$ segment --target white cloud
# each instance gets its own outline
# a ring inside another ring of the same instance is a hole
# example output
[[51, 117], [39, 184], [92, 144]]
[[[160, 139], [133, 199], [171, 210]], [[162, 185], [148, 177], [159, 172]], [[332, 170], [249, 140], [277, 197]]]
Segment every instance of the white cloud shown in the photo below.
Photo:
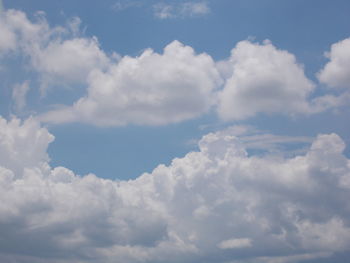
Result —
[[99, 178], [91, 174], [81, 177], [62, 167], [50, 169], [46, 149], [53, 137], [32, 118], [22, 123], [16, 119], [8, 122], [1, 118], [0, 141], [0, 230], [2, 234], [0, 240], [0, 259], [19, 263], [46, 262], [50, 263], [71, 262], [199, 262], [208, 258], [216, 262], [297, 262], [301, 260], [329, 256], [334, 252], [349, 251], [350, 237], [350, 210], [348, 203], [350, 188], [345, 182], [350, 179], [350, 161], [342, 153], [345, 143], [335, 134], [318, 136], [304, 155], [291, 158], [271, 156], [249, 156], [241, 142], [229, 130], [209, 134], [203, 137], [199, 144], [200, 150], [176, 159], [168, 166], [160, 165], [150, 174], [143, 174], [135, 180], [117, 182]]
[[332, 45], [330, 52], [326, 54], [330, 61], [326, 64], [324, 68], [319, 72], [318, 77], [321, 82], [335, 88], [350, 88], [350, 38], [347, 38]]
[[26, 14], [20, 11], [16, 10], [7, 10], [3, 15], [3, 26], [16, 35], [17, 43], [18, 48], [22, 49], [30, 55], [30, 51], [31, 51], [35, 48], [39, 48], [41, 43], [45, 43], [51, 36], [51, 35], [59, 32], [63, 30], [63, 28], [58, 27], [51, 30], [45, 18], [43, 13], [38, 12], [36, 15], [36, 21], [32, 22], [27, 18]]
[[95, 69], [105, 69], [109, 65], [110, 60], [106, 54], [100, 49], [98, 41], [95, 37], [80, 37], [80, 18], [74, 18], [67, 22], [66, 27], [50, 27], [43, 13], [38, 13], [34, 22], [30, 21], [23, 12], [14, 10], [7, 10], [1, 18], [3, 22], [0, 25], [0, 31], [5, 37], [0, 39], [0, 51], [7, 52], [12, 50], [16, 51], [24, 57], [29, 59], [30, 70], [37, 72], [41, 83], [41, 91], [44, 95], [48, 88], [54, 86], [64, 86], [77, 84], [81, 83], [86, 84], [86, 80], [90, 72]]
[[45, 129], [40, 127], [38, 122], [31, 118], [23, 122], [17, 119], [13, 119], [8, 122], [4, 119], [0, 117], [0, 166], [1, 166], [14, 172], [15, 176], [21, 176], [25, 168], [36, 168], [40, 167], [41, 170], [46, 169], [49, 158], [46, 152], [49, 144], [55, 138]]
[[266, 41], [262, 45], [248, 41], [240, 41], [232, 51], [230, 61], [225, 65], [231, 67], [232, 75], [227, 81], [223, 90], [220, 95], [220, 100], [218, 110], [220, 117], [226, 120], [244, 119], [255, 115], [259, 113], [280, 113], [284, 114], [307, 113], [311, 112], [307, 99], [314, 89], [314, 84], [305, 77], [302, 66], [297, 63], [295, 57], [286, 51], [279, 50], [273, 46], [270, 42]]
[[38, 32], [46, 31], [47, 25], [44, 20], [36, 21], [39, 23], [31, 23], [23, 12], [15, 10], [9, 10], [3, 11], [0, 15], [0, 31], [1, 35], [0, 42], [0, 52], [5, 53], [11, 51], [16, 51], [20, 46], [27, 45], [33, 41], [40, 33]]
[[179, 18], [196, 17], [205, 15], [209, 13], [210, 13], [210, 9], [207, 3], [208, 2], [185, 2], [183, 3], [158, 3], [153, 6], [154, 10], [154, 15], [158, 18], [160, 19]]
[[74, 39], [63, 40], [55, 40], [50, 42], [47, 47], [39, 50], [32, 54], [32, 62], [35, 69], [41, 73], [42, 83], [42, 88], [44, 91], [51, 85], [55, 85], [59, 84], [63, 85], [68, 84], [70, 85], [78, 83], [86, 83], [86, 81], [90, 72], [95, 69], [101, 69], [106, 68], [109, 64], [109, 60], [105, 53], [100, 48], [96, 38], [72, 38]]
[[13, 88], [12, 97], [14, 101], [14, 105], [17, 112], [23, 110], [23, 109], [26, 105], [26, 99], [27, 93], [29, 90], [29, 83], [27, 80], [25, 83], [19, 84], [14, 85]]
[[211, 57], [204, 53], [197, 55], [191, 47], [185, 46], [178, 41], [174, 41], [164, 48], [164, 54], [159, 54], [150, 49], [145, 50], [139, 57], [124, 56], [118, 63], [111, 66], [107, 72], [97, 70], [91, 73], [88, 80], [89, 84], [88, 94], [79, 100], [71, 107], [65, 107], [45, 114], [42, 119], [48, 122], [57, 123], [75, 121], [90, 123], [102, 126], [112, 126], [130, 124], [157, 125], [173, 123], [194, 118], [208, 111], [212, 105], [216, 102], [215, 91], [221, 83], [219, 74]]

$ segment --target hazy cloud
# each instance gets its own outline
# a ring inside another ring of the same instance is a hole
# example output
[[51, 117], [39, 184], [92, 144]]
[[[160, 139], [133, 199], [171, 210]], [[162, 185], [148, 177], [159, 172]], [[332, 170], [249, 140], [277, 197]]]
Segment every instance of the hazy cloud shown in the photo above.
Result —
[[246, 247], [250, 247], [251, 245], [251, 240], [246, 238], [241, 238], [239, 239], [233, 239], [225, 240], [219, 243], [218, 246], [219, 248], [224, 249], [237, 249]]
[[1, 34], [0, 43], [0, 55], [2, 55], [2, 54], [15, 49], [17, 44], [16, 37], [16, 36], [4, 23], [4, 18], [1, 13], [0, 16], [0, 36]]
[[26, 105], [26, 97], [27, 93], [29, 90], [29, 83], [27, 80], [25, 83], [19, 84], [14, 85], [13, 88], [12, 97], [15, 103], [15, 109], [17, 112], [22, 110]]
[[116, 2], [115, 2], [112, 7], [114, 11], [118, 12], [121, 11], [131, 8], [139, 7], [143, 6], [144, 2], [135, 0], [121, 0]]

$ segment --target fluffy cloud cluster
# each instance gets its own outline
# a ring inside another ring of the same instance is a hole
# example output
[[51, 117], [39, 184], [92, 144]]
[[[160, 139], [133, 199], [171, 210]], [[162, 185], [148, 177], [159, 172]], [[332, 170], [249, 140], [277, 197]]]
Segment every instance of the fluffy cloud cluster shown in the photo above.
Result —
[[0, 260], [4, 262], [30, 263], [35, 262], [188, 262], [298, 262], [304, 259], [327, 257], [335, 252], [348, 251], [350, 242], [350, 209], [348, 201], [350, 194], [350, 161], [342, 153], [346, 145], [336, 134], [320, 135], [315, 139], [306, 154], [290, 158], [275, 155], [250, 156], [239, 139], [232, 135], [232, 130], [211, 133], [200, 139], [198, 152], [192, 152], [181, 158], [174, 159], [170, 166], [159, 165], [151, 174], [144, 174], [135, 180], [125, 181], [114, 181], [101, 179], [91, 174], [82, 177], [63, 167], [49, 168], [46, 148], [54, 138], [32, 118], [22, 123], [16, 119], [9, 121], [1, 119], [0, 124], [0, 200]]
[[163, 55], [156, 53], [150, 49], [145, 50], [139, 57], [124, 57], [116, 64], [112, 65], [107, 72], [96, 70], [90, 74], [88, 81], [89, 86], [87, 95], [76, 102], [73, 106], [50, 112], [43, 116], [44, 120], [58, 123], [62, 122], [77, 121], [92, 123], [103, 126], [123, 125], [128, 123], [154, 125], [178, 122], [196, 117], [208, 111], [215, 102], [215, 91], [222, 81], [211, 57], [204, 53], [197, 55], [191, 47], [185, 46], [178, 41], [174, 41], [165, 47]]
[[330, 61], [326, 65], [322, 71], [318, 75], [320, 81], [332, 87], [337, 88], [350, 88], [350, 37], [332, 45], [330, 52], [326, 54]]
[[[9, 10], [0, 14], [0, 56], [18, 57], [19, 53], [28, 64], [24, 67], [37, 74], [42, 95], [51, 87], [86, 87], [86, 93], [72, 105], [60, 105], [40, 116], [41, 120], [52, 123], [83, 122], [101, 126], [115, 126], [131, 124], [144, 125], [165, 125], [195, 118], [213, 109], [217, 111], [219, 117], [226, 121], [246, 119], [261, 114], [282, 114], [289, 115], [317, 113], [348, 104], [350, 93], [345, 93], [338, 95], [328, 94], [315, 98], [316, 85], [305, 76], [303, 68], [291, 53], [278, 49], [268, 41], [261, 44], [248, 41], [241, 41], [233, 48], [230, 58], [222, 62], [216, 62], [206, 53], [197, 54], [191, 47], [175, 41], [166, 46], [162, 54], [146, 49], [140, 56], [134, 57], [127, 56], [119, 57], [115, 54], [107, 54], [100, 48], [98, 40], [94, 37], [84, 37], [80, 30], [80, 19], [72, 18], [64, 27], [50, 27], [43, 13], [37, 13], [35, 21], [30, 21], [22, 11]], [[348, 84], [349, 38], [333, 45], [329, 54], [330, 61], [319, 74], [319, 80], [331, 86], [344, 87]], [[26, 103], [27, 86], [14, 85], [13, 96], [17, 111], [23, 109]], [[198, 13], [207, 12], [206, 5], [201, 2], [181, 3], [181, 11]]]
[[[2, 50], [9, 52], [10, 48], [29, 58], [30, 68], [39, 74], [41, 86], [41, 91], [44, 95], [50, 86], [73, 86], [79, 83], [87, 86], [87, 95], [79, 100], [72, 106], [50, 112], [43, 117], [45, 121], [56, 123], [75, 121], [80, 121], [105, 126], [123, 125], [130, 123], [152, 125], [172, 123], [190, 119], [198, 116], [206, 112], [216, 103], [215, 90], [221, 85], [222, 81], [214, 62], [208, 54], [196, 54], [192, 48], [175, 41], [166, 46], [163, 54], [158, 54], [149, 49], [145, 50], [140, 56], [134, 58], [126, 56], [116, 62], [115, 56], [108, 56], [100, 48], [97, 38], [79, 37], [79, 30], [80, 20], [75, 18], [68, 22], [66, 27], [50, 27], [42, 13], [37, 15], [37, 21], [31, 22], [22, 11], [9, 10], [4, 13], [2, 25], [5, 37], [9, 35], [0, 46]], [[17, 84], [13, 93], [17, 108], [22, 108], [26, 104], [25, 97], [26, 93], [20, 91]]]
[[293, 115], [300, 114], [313, 114], [348, 104], [349, 94], [345, 93], [337, 96], [330, 94], [317, 97], [312, 97], [316, 85], [305, 76], [302, 65], [298, 64], [294, 55], [286, 51], [278, 49], [267, 40], [262, 44], [245, 41], [240, 41], [232, 51], [230, 59], [215, 64], [212, 58], [205, 53], [197, 55], [192, 48], [175, 41], [165, 47], [163, 54], [158, 54], [149, 49], [145, 51], [138, 57], [123, 57], [117, 64], [112, 64], [107, 71], [95, 70], [89, 75], [88, 82], [89, 86], [87, 95], [79, 100], [72, 106], [52, 111], [42, 116], [43, 121], [56, 123], [80, 121], [102, 126], [116, 126], [130, 123], [142, 125], [157, 125], [177, 122], [197, 117], [206, 112], [214, 105], [217, 109], [218, 114], [224, 121], [240, 120], [255, 116], [260, 113]]

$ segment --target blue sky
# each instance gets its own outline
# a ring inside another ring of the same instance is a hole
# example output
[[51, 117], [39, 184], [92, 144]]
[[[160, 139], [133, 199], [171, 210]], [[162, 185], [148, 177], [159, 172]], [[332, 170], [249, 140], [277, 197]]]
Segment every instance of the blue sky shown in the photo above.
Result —
[[[49, 1], [3, 0], [0, 18], [0, 117], [0, 147], [0, 173], [5, 183], [13, 186], [7, 201], [9, 208], [0, 209], [0, 226], [9, 240], [8, 244], [0, 238], [0, 259], [11, 262], [116, 262], [158, 262], [175, 255], [174, 262], [343, 262], [342, 256], [349, 254], [350, 234], [350, 211], [346, 201], [350, 196], [349, 162], [350, 150], [349, 100], [350, 96], [350, 1], [260, 0], [159, 0]], [[56, 232], [58, 238], [47, 243], [41, 252], [40, 243]], [[63, 205], [66, 195], [77, 198], [69, 208]], [[33, 238], [38, 242], [31, 248], [24, 242]], [[41, 214], [48, 218], [42, 226], [37, 222]], [[18, 221], [19, 233], [10, 232], [17, 227], [10, 220]], [[22, 210], [27, 197], [30, 211]], [[70, 208], [67, 218], [59, 213]], [[93, 203], [91, 211], [86, 208], [89, 201]], [[30, 188], [37, 181], [40, 189]], [[76, 253], [67, 248], [70, 244], [76, 249]], [[25, 196], [24, 201], [14, 202], [21, 196]], [[141, 219], [145, 214], [148, 219], [143, 224]], [[75, 208], [81, 214], [72, 215]], [[101, 203], [109, 207], [101, 210]], [[222, 220], [222, 226], [213, 221]], [[68, 224], [75, 219], [77, 224]]]

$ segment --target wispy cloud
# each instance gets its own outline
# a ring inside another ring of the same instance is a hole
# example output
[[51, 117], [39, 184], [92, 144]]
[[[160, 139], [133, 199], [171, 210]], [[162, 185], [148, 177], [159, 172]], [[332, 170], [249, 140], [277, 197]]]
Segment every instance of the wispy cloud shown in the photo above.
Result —
[[143, 6], [143, 2], [139, 1], [123, 0], [119, 0], [113, 4], [112, 9], [117, 12], [125, 10], [131, 8], [139, 7]]
[[173, 16], [173, 6], [169, 4], [160, 3], [153, 5], [154, 11], [155, 18], [156, 17], [161, 19], [165, 19], [170, 18]]
[[124, 11], [128, 9], [135, 8], [141, 8], [147, 7], [145, 8], [152, 7], [154, 16], [159, 19], [180, 18], [189, 18], [202, 16], [210, 13], [210, 8], [207, 2], [203, 1], [191, 1], [174, 3], [170, 1], [149, 1], [147, 4], [145, 1], [135, 0], [118, 0], [112, 5], [112, 9], [116, 12]]
[[154, 14], [156, 18], [163, 19], [176, 18], [195, 17], [202, 16], [207, 14], [210, 13], [210, 9], [207, 3], [208, 2], [186, 2], [184, 3], [177, 4], [173, 3], [170, 4], [166, 3], [158, 3], [153, 6], [154, 10]]
[[19, 84], [14, 85], [13, 90], [12, 96], [15, 104], [15, 107], [16, 111], [21, 111], [26, 105], [26, 97], [27, 93], [29, 90], [29, 83], [27, 80], [25, 83]]
[[197, 15], [204, 15], [209, 13], [210, 11], [210, 9], [207, 3], [208, 2], [188, 2], [181, 5], [181, 13], [184, 15], [194, 16]]

